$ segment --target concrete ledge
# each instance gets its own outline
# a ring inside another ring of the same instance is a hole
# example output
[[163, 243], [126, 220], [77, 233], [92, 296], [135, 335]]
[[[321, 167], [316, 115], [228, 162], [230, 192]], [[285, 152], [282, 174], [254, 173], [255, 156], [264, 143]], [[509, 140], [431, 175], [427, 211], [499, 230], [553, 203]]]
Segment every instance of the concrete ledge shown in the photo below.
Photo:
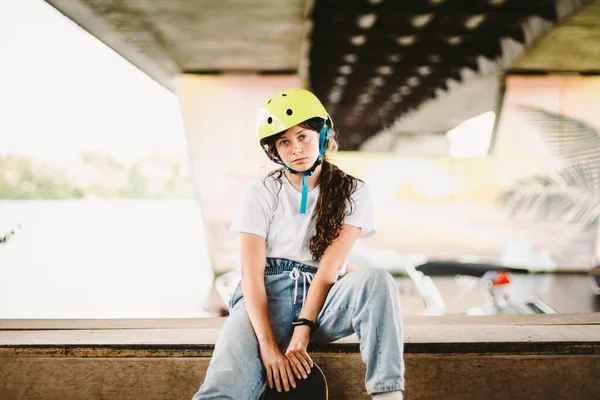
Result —
[[[226, 318], [176, 318], [174, 319], [53, 319], [49, 320], [37, 319], [0, 319], [0, 331], [15, 330], [71, 330], [94, 329], [161, 329], [200, 328], [204, 329], [211, 328], [220, 328]], [[448, 315], [432, 317], [426, 316], [410, 316], [402, 318], [404, 323], [407, 327], [423, 325], [434, 326], [467, 325], [525, 325], [529, 326], [536, 325], [600, 325], [600, 313], [584, 313], [568, 314], [519, 315], [477, 316], [455, 315]]]
[[[0, 321], [0, 399], [12, 400], [33, 399], [189, 399], [202, 382], [223, 318], [202, 320], [54, 321]], [[469, 317], [457, 316], [405, 318], [406, 399], [452, 399], [486, 400], [491, 399], [597, 399], [600, 370], [600, 314], [575, 314], [569, 315], [504, 316], [500, 317]], [[356, 337], [352, 336], [335, 343], [310, 347], [311, 355], [324, 369], [330, 385], [331, 399], [368, 399], [363, 387], [365, 370], [361, 360]]]

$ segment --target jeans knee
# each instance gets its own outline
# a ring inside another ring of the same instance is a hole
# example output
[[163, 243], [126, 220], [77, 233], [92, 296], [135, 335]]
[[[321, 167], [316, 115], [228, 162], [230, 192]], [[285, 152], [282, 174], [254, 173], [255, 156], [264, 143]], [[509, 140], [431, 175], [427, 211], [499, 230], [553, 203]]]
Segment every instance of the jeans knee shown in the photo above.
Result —
[[360, 284], [370, 295], [371, 301], [375, 301], [377, 303], [381, 302], [385, 304], [389, 302], [391, 296], [397, 296], [398, 291], [395, 280], [388, 271], [380, 268], [364, 268], [354, 273], [360, 273]]
[[364, 273], [364, 277], [365, 281], [369, 284], [380, 285], [384, 285], [390, 287], [396, 288], [396, 284], [393, 277], [387, 270], [380, 268], [371, 267], [359, 270]]

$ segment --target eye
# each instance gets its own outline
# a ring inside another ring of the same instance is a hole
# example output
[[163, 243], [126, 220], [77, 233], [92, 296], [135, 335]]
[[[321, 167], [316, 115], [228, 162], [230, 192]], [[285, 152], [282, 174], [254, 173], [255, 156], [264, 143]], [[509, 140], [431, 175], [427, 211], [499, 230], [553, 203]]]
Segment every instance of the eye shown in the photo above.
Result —
[[286, 145], [288, 144], [288, 140], [286, 139], [287, 140], [283, 140], [279, 141], [279, 145]]
[[302, 140], [306, 138], [308, 136], [304, 134], [300, 134], [302, 135], [299, 135], [299, 138]]

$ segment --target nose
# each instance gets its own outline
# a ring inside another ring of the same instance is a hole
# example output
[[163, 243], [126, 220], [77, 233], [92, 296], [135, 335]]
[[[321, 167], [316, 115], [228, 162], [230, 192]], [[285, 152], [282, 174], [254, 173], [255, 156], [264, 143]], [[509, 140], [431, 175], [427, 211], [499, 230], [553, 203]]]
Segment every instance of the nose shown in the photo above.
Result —
[[302, 153], [302, 149], [301, 148], [300, 143], [296, 142], [293, 142], [292, 147], [292, 154], [295, 155]]

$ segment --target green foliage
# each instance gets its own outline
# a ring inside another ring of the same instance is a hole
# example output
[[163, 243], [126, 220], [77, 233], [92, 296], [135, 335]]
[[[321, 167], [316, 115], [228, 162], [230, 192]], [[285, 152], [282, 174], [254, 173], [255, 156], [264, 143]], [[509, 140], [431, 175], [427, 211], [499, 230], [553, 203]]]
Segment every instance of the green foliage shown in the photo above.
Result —
[[22, 156], [14, 155], [4, 157], [0, 157], [0, 198], [17, 200], [22, 199], [49, 199], [72, 198], [81, 198], [85, 195], [82, 189], [69, 183], [59, 171], [39, 161]]
[[190, 176], [187, 172], [187, 157], [183, 155], [169, 157], [153, 156], [140, 160], [132, 165], [126, 165], [115, 160], [105, 153], [90, 153], [82, 154], [81, 162], [75, 166], [60, 166], [22, 155], [11, 155], [0, 158], [0, 199], [20, 200], [29, 199], [52, 199], [83, 198], [89, 196], [95, 196], [105, 198], [193, 198], [194, 191]]
[[599, 175], [593, 174], [587, 169], [578, 164], [566, 167], [550, 175], [544, 176], [536, 175], [520, 181], [500, 196], [499, 201], [514, 215], [523, 215], [527, 214], [542, 220], [560, 220], [584, 223], [588, 225], [597, 224], [600, 218], [600, 182]]
[[545, 176], [532, 176], [518, 182], [512, 188], [501, 195], [498, 199], [501, 204], [515, 216], [528, 214], [533, 217], [544, 220], [561, 220], [569, 222], [580, 222], [590, 225], [598, 224], [600, 217], [600, 134], [597, 129], [585, 122], [538, 108], [522, 107], [521, 109], [540, 130], [543, 139], [551, 152], [564, 162], [565, 167]]
[[587, 173], [597, 173], [600, 168], [600, 133], [597, 128], [584, 121], [572, 118], [565, 115], [534, 107], [520, 107], [521, 110], [538, 129], [548, 149], [558, 158], [569, 166], [577, 165]]

